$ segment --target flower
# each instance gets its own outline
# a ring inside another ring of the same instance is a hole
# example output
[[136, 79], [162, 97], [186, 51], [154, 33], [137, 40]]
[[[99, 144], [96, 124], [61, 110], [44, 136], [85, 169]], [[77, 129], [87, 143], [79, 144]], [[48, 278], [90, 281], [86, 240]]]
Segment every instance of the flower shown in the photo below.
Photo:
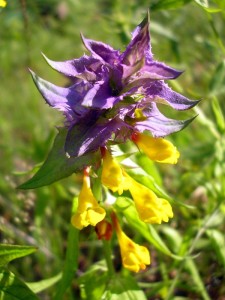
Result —
[[123, 171], [118, 162], [112, 156], [109, 151], [104, 148], [101, 148], [102, 155], [103, 159], [102, 171], [101, 180], [103, 184], [114, 192], [118, 192], [120, 196], [123, 192], [123, 190], [127, 190], [129, 185], [129, 183], [125, 178], [123, 175]]
[[140, 219], [146, 223], [155, 224], [161, 224], [162, 221], [167, 222], [173, 217], [172, 207], [168, 201], [162, 198], [158, 198], [155, 193], [143, 185], [137, 182], [126, 173], [124, 171], [124, 176], [130, 181], [129, 190], [133, 199]]
[[119, 244], [120, 245], [120, 249], [122, 261], [124, 268], [134, 272], [140, 272], [138, 271], [143, 270], [147, 267], [145, 266], [150, 264], [150, 255], [148, 249], [133, 242], [122, 230], [115, 214], [113, 212], [111, 216], [112, 217], [113, 225], [117, 235]]
[[146, 223], [157, 224], [161, 224], [163, 220], [164, 222], [168, 222], [173, 216], [172, 208], [170, 204], [166, 199], [158, 198], [155, 193], [143, 185], [137, 182], [131, 177], [121, 168], [119, 164], [105, 148], [103, 158], [103, 166], [102, 177], [101, 179], [103, 184], [114, 192], [118, 192], [121, 196], [124, 190], [129, 190], [131, 194], [133, 199], [140, 219]]
[[110, 240], [112, 236], [113, 231], [112, 226], [109, 222], [104, 219], [105, 220], [100, 221], [95, 227], [95, 230], [98, 237], [98, 239]]
[[0, 0], [0, 7], [6, 7], [7, 3], [5, 0]]
[[172, 143], [162, 138], [156, 138], [152, 137], [142, 134], [138, 133], [134, 133], [132, 136], [132, 140], [136, 143], [139, 148], [142, 149], [149, 158], [157, 162], [164, 163], [176, 164], [178, 159], [180, 155], [176, 148], [177, 147], [174, 147]]
[[123, 53], [104, 43], [88, 39], [82, 36], [83, 42], [90, 55], [85, 55], [80, 58], [59, 62], [52, 61], [45, 57], [49, 65], [69, 78], [72, 83], [69, 87], [59, 87], [40, 78], [32, 72], [33, 79], [44, 98], [49, 105], [63, 112], [66, 117], [65, 125], [67, 129], [67, 135], [65, 145], [65, 151], [68, 156], [79, 157], [89, 152], [93, 152], [106, 145], [110, 138], [115, 143], [123, 142], [130, 138], [133, 132], [149, 131], [155, 137], [162, 137], [182, 129], [192, 120], [179, 121], [166, 118], [158, 109], [157, 104], [166, 104], [177, 110], [186, 110], [196, 105], [199, 101], [192, 101], [174, 91], [164, 81], [174, 79], [181, 75], [181, 72], [153, 59], [151, 48], [149, 30], [149, 16], [147, 15], [134, 31], [130, 42]]
[[83, 178], [83, 185], [80, 193], [78, 199], [78, 206], [76, 214], [73, 215], [71, 221], [72, 225], [78, 229], [82, 229], [87, 226], [90, 225], [94, 226], [105, 218], [106, 213], [104, 209], [100, 207], [91, 190], [90, 185], [90, 178], [86, 170], [85, 170]]

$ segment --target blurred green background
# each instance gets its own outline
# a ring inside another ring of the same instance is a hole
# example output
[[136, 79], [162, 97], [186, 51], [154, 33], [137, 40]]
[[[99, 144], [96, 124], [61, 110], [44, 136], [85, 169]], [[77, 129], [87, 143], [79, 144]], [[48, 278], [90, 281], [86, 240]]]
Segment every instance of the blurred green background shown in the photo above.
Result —
[[[225, 147], [224, 136], [225, 126], [223, 116], [225, 109], [225, 5], [223, 1], [209, 1], [210, 7], [222, 10], [213, 13], [205, 10], [194, 1], [124, 0], [69, 0], [65, 1], [53, 0], [9, 0], [7, 6], [0, 11], [0, 97], [1, 101], [0, 118], [0, 241], [4, 243], [27, 244], [37, 245], [40, 249], [37, 253], [11, 264], [11, 269], [26, 281], [35, 281], [51, 277], [59, 273], [63, 265], [72, 199], [79, 191], [80, 180], [79, 175], [73, 176], [58, 183], [32, 191], [16, 190], [17, 186], [32, 175], [33, 167], [41, 163], [45, 158], [56, 133], [55, 127], [64, 123], [61, 114], [48, 107], [37, 90], [28, 71], [28, 67], [45, 79], [62, 86], [68, 84], [67, 80], [48, 66], [42, 56], [41, 51], [52, 60], [61, 61], [82, 56], [85, 50], [80, 39], [80, 32], [90, 39], [100, 40], [118, 49], [124, 50], [130, 38], [130, 34], [150, 8], [152, 50], [156, 60], [162, 61], [171, 66], [185, 71], [181, 77], [169, 84], [177, 91], [192, 99], [202, 99], [197, 108], [189, 112], [174, 112], [167, 108], [163, 110], [167, 115], [179, 119], [185, 119], [198, 114], [194, 122], [182, 132], [173, 134], [171, 138], [181, 153], [180, 161], [176, 167], [159, 167], [159, 172], [165, 189], [174, 199], [195, 207], [191, 209], [174, 205], [175, 217], [172, 222], [157, 229], [164, 238], [172, 251], [176, 251], [176, 233], [184, 242], [184, 249], [189, 249], [199, 231], [203, 229], [190, 254], [197, 254], [195, 262], [200, 281], [212, 299], [224, 300], [225, 260], [225, 243], [224, 239], [225, 221], [225, 204], [223, 204], [225, 193]], [[192, 286], [193, 274], [186, 269], [179, 270], [179, 264], [159, 253], [152, 246], [153, 263], [145, 279], [150, 285], [145, 287], [149, 299], [167, 299], [160, 289], [153, 293], [151, 283], [165, 280], [165, 272], [171, 280], [179, 274], [178, 281], [173, 291], [173, 296], [185, 297], [180, 299], [202, 299], [201, 293]], [[80, 273], [99, 257], [99, 247], [93, 231], [85, 229], [81, 238]], [[79, 299], [79, 291], [76, 281], [65, 299]], [[54, 287], [40, 294], [41, 299], [51, 299]]]

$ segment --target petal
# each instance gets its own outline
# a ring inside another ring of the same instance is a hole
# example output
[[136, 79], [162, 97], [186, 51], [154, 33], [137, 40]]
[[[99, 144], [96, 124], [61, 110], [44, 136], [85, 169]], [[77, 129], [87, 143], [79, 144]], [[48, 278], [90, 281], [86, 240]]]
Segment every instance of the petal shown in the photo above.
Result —
[[105, 210], [101, 207], [100, 207], [91, 190], [90, 185], [90, 180], [89, 176], [85, 175], [84, 174], [82, 188], [78, 198], [78, 203], [77, 212], [72, 216], [71, 221], [72, 225], [78, 229], [82, 230], [81, 229], [89, 225], [95, 226], [97, 223], [103, 220], [106, 214]]
[[137, 61], [142, 60], [142, 59], [147, 56], [151, 61], [152, 58], [149, 29], [149, 15], [147, 15], [143, 21], [138, 25], [132, 34], [132, 39], [125, 51], [121, 56], [121, 63], [127, 65], [133, 66]]
[[129, 187], [129, 190], [131, 194], [133, 199], [140, 219], [144, 222], [152, 224], [159, 224], [163, 221], [167, 222], [170, 216], [171, 217], [172, 216], [171, 211], [172, 213], [172, 209], [168, 201], [164, 199], [157, 198], [156, 194], [145, 186], [137, 182], [133, 179], [127, 174], [125, 172], [125, 176], [128, 177], [131, 183]]
[[102, 207], [98, 206], [98, 207], [91, 208], [86, 210], [82, 212], [78, 212], [72, 216], [71, 221], [72, 225], [78, 229], [80, 230], [90, 225], [94, 226], [105, 218], [106, 213], [104, 209]]
[[[82, 76], [80, 75], [84, 73], [89, 75], [85, 75], [91, 77], [93, 81], [94, 79], [95, 81], [96, 77], [95, 73], [94, 73], [101, 64], [101, 62], [97, 59], [93, 57], [90, 57], [85, 55], [78, 59], [68, 60], [63, 62], [59, 62], [53, 61], [49, 59], [43, 54], [44, 57], [48, 64], [54, 69], [69, 77], [73, 77]], [[88, 73], [87, 69], [88, 70], [90, 71]]]
[[154, 137], [163, 137], [175, 132], [177, 132], [183, 129], [194, 120], [196, 116], [187, 120], [178, 120], [170, 119], [161, 114], [154, 103], [153, 102], [151, 106], [152, 108], [147, 115], [148, 115], [148, 119], [140, 122], [136, 122], [135, 127], [138, 131], [142, 132], [145, 130], [150, 131]]
[[192, 108], [194, 106], [200, 102], [198, 101], [191, 100], [176, 92], [169, 88], [167, 84], [162, 81], [154, 81], [156, 82], [151, 82], [151, 84], [150, 85], [145, 87], [146, 102], [147, 101], [154, 101], [160, 103], [167, 104], [177, 110], [184, 110]]
[[110, 46], [101, 42], [92, 40], [90, 39], [86, 39], [82, 34], [81, 36], [82, 40], [85, 46], [92, 54], [94, 56], [105, 61], [105, 62], [110, 64], [114, 64], [118, 61], [120, 52], [117, 50], [115, 50]]
[[141, 73], [143, 74], [141, 76], [142, 78], [144, 73], [145, 76], [144, 77], [147, 78], [161, 80], [175, 79], [176, 78], [182, 74], [182, 71], [179, 71], [168, 66], [163, 63], [153, 61], [150, 62], [145, 64], [145, 66], [141, 69]]
[[135, 243], [121, 230], [120, 226], [115, 228], [116, 230], [117, 235], [120, 247], [121, 256], [122, 260], [123, 266], [127, 269], [134, 272], [140, 272], [138, 271], [143, 270], [147, 267], [145, 266], [150, 264], [150, 256], [149, 252], [147, 248], [143, 246], [141, 246]]
[[113, 105], [120, 101], [123, 97], [124, 96], [114, 96], [112, 95], [112, 91], [108, 80], [104, 81], [102, 81], [94, 84], [94, 86], [88, 91], [83, 100], [82, 103], [83, 106], [88, 107], [94, 108], [107, 109], [113, 107]]
[[111, 138], [113, 132], [115, 132], [122, 126], [120, 121], [116, 119], [112, 119], [111, 121], [106, 120], [104, 123], [97, 122], [98, 115], [96, 111], [91, 111], [88, 115], [77, 124], [76, 124], [69, 129], [65, 145], [65, 150], [69, 156], [79, 156], [83, 155], [88, 152], [91, 152], [96, 150], [100, 147], [105, 145], [106, 141]]
[[122, 168], [116, 160], [117, 159], [113, 158], [109, 151], [105, 150], [103, 156], [103, 166], [101, 180], [103, 184], [114, 192], [118, 192], [119, 196], [120, 195], [122, 194], [124, 190], [128, 190], [129, 186], [129, 181], [124, 177]]
[[142, 59], [138, 61], [131, 66], [125, 65], [126, 64], [121, 64], [121, 65], [123, 69], [123, 73], [122, 78], [124, 82], [124, 84], [126, 84], [126, 80], [130, 78], [129, 77], [136, 73], [138, 71], [143, 67], [144, 63], [144, 59]]
[[[106, 150], [103, 156], [103, 165], [101, 179], [102, 183], [108, 188], [115, 192], [121, 189], [120, 188], [123, 178], [122, 170], [118, 162], [112, 157], [110, 153]], [[119, 191], [120, 193], [118, 194], [123, 194]]]
[[176, 164], [178, 159], [180, 155], [175, 146], [170, 142], [162, 138], [156, 138], [142, 134], [137, 133], [135, 138], [134, 139], [135, 143], [137, 144], [139, 148], [143, 150], [148, 157], [153, 160], [161, 163], [165, 163]]
[[102, 207], [98, 206], [99, 207], [95, 207], [87, 210], [87, 217], [86, 217], [89, 224], [93, 226], [96, 226], [96, 224], [103, 220], [105, 217], [106, 213], [104, 209]]
[[129, 251], [127, 251], [121, 255], [122, 257], [123, 266], [127, 269], [129, 270], [137, 273], [138, 272], [141, 270], [145, 270], [146, 269], [146, 265], [149, 265], [150, 263], [150, 255], [148, 249], [145, 247], [135, 244], [135, 251], [132, 252], [128, 250]]
[[88, 83], [81, 82], [74, 85], [68, 88], [59, 87], [49, 82], [44, 80], [36, 75], [35, 73], [31, 71], [31, 74], [36, 85], [43, 97], [49, 105], [59, 110], [64, 112], [67, 116], [73, 119], [85, 113], [87, 109], [81, 106], [80, 103], [88, 88], [90, 87]]

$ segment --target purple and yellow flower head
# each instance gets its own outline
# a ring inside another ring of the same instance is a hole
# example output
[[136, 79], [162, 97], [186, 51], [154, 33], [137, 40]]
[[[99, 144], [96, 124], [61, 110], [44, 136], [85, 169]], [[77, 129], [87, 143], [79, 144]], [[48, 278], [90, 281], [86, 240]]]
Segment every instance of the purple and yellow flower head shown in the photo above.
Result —
[[63, 112], [66, 118], [66, 126], [68, 130], [65, 145], [65, 152], [70, 156], [81, 156], [89, 152], [96, 151], [111, 139], [115, 142], [125, 141], [131, 137], [133, 133], [147, 131], [154, 137], [163, 137], [184, 128], [191, 120], [179, 121], [166, 118], [159, 110], [157, 104], [169, 105], [176, 110], [186, 110], [196, 105], [199, 101], [192, 101], [171, 89], [164, 81], [177, 78], [182, 72], [154, 60], [151, 50], [149, 27], [149, 15], [143, 20], [132, 33], [132, 38], [124, 52], [116, 51], [109, 45], [82, 37], [83, 42], [90, 55], [85, 55], [80, 58], [61, 62], [55, 62], [46, 58], [49, 65], [69, 78], [73, 84], [68, 87], [59, 87], [43, 80], [32, 73], [35, 82], [39, 90], [49, 105]]
[[[82, 40], [89, 54], [77, 59], [60, 62], [55, 62], [46, 58], [49, 65], [69, 78], [72, 83], [69, 87], [59, 87], [40, 78], [31, 71], [33, 78], [42, 95], [49, 105], [63, 112], [65, 119], [66, 138], [63, 153], [67, 157], [66, 164], [71, 157], [73, 162], [83, 166], [83, 184], [78, 199], [78, 205], [76, 213], [72, 217], [71, 222], [78, 230], [90, 225], [94, 226], [99, 239], [110, 240], [113, 228], [117, 235], [124, 267], [135, 272], [145, 269], [146, 265], [150, 264], [150, 257], [147, 248], [140, 246], [129, 239], [122, 230], [114, 211], [112, 215], [112, 226], [107, 220], [110, 214], [110, 208], [102, 202], [97, 199], [92, 190], [92, 179], [90, 175], [90, 159], [85, 159], [90, 153], [101, 153], [98, 163], [100, 171], [99, 180], [104, 188], [121, 195], [125, 192], [130, 194], [140, 220], [150, 224], [159, 224], [169, 221], [173, 216], [172, 207], [167, 200], [159, 197], [150, 189], [133, 178], [112, 155], [109, 145], [123, 143], [130, 140], [152, 160], [161, 163], [176, 164], [179, 157], [179, 153], [174, 145], [162, 138], [183, 128], [193, 120], [181, 121], [167, 118], [158, 110], [158, 105], [168, 105], [176, 110], [186, 110], [196, 105], [199, 101], [193, 101], [172, 90], [165, 81], [175, 79], [183, 73], [155, 60], [154, 61], [151, 49], [149, 29], [149, 16], [147, 15], [134, 31], [130, 42], [123, 53], [104, 43], [88, 39], [82, 36]], [[80, 158], [82, 163], [77, 163]]]

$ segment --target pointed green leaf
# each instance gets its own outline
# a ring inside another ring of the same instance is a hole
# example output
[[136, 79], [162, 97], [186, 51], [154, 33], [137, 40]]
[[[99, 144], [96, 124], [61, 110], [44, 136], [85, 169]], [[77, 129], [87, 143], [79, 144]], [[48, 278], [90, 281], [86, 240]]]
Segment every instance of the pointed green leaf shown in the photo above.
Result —
[[61, 279], [62, 275], [62, 273], [60, 273], [55, 276], [47, 279], [46, 279], [36, 282], [26, 282], [26, 284], [34, 293], [38, 293], [41, 292], [50, 287], [56, 283]]
[[204, 283], [201, 276], [200, 276], [198, 268], [195, 263], [193, 259], [187, 259], [185, 262], [185, 267], [187, 271], [191, 274], [191, 277], [193, 281], [198, 292], [199, 293], [201, 294], [201, 299], [205, 300], [209, 300], [211, 299], [208, 294]]
[[209, 7], [208, 0], [194, 0], [196, 3], [205, 8], [208, 8]]
[[216, 256], [220, 262], [224, 267], [225, 269], [225, 241], [224, 234], [223, 234], [219, 231], [215, 229], [209, 229], [211, 230], [207, 230], [206, 232], [210, 239], [212, 246], [214, 249], [217, 255]]
[[73, 173], [81, 170], [88, 165], [93, 164], [98, 158], [99, 153], [95, 152], [85, 155], [78, 157], [67, 157], [64, 148], [67, 131], [65, 128], [60, 128], [58, 134], [55, 139], [53, 146], [45, 162], [34, 176], [29, 180], [18, 187], [18, 188], [23, 189], [32, 189], [51, 184], [63, 178], [67, 177]]
[[11, 272], [7, 271], [9, 270], [2, 269], [0, 272], [0, 299], [3, 300], [38, 300], [38, 298], [28, 287], [25, 283], [24, 283]]
[[214, 95], [221, 94], [224, 90], [225, 72], [225, 60], [222, 60], [217, 66], [211, 78], [211, 80], [209, 83], [209, 89], [210, 95]]
[[[217, 127], [218, 125], [218, 130], [222, 133], [224, 132], [225, 128], [225, 121], [223, 113], [221, 107], [217, 98], [215, 97], [214, 96], [212, 103], [212, 108], [216, 119]], [[224, 74], [225, 76], [225, 73]]]
[[155, 3], [152, 4], [150, 8], [151, 10], [151, 11], [164, 9], [168, 10], [169, 9], [176, 9], [185, 5], [192, 1], [193, 0], [160, 0]]
[[221, 11], [221, 9], [220, 8], [212, 7], [209, 6], [208, 0], [193, 0], [206, 11], [210, 13], [216, 13]]
[[36, 251], [37, 249], [36, 247], [30, 246], [11, 245], [7, 244], [0, 244], [0, 266], [6, 265], [7, 264], [11, 261], [17, 258], [23, 257], [28, 255]]

